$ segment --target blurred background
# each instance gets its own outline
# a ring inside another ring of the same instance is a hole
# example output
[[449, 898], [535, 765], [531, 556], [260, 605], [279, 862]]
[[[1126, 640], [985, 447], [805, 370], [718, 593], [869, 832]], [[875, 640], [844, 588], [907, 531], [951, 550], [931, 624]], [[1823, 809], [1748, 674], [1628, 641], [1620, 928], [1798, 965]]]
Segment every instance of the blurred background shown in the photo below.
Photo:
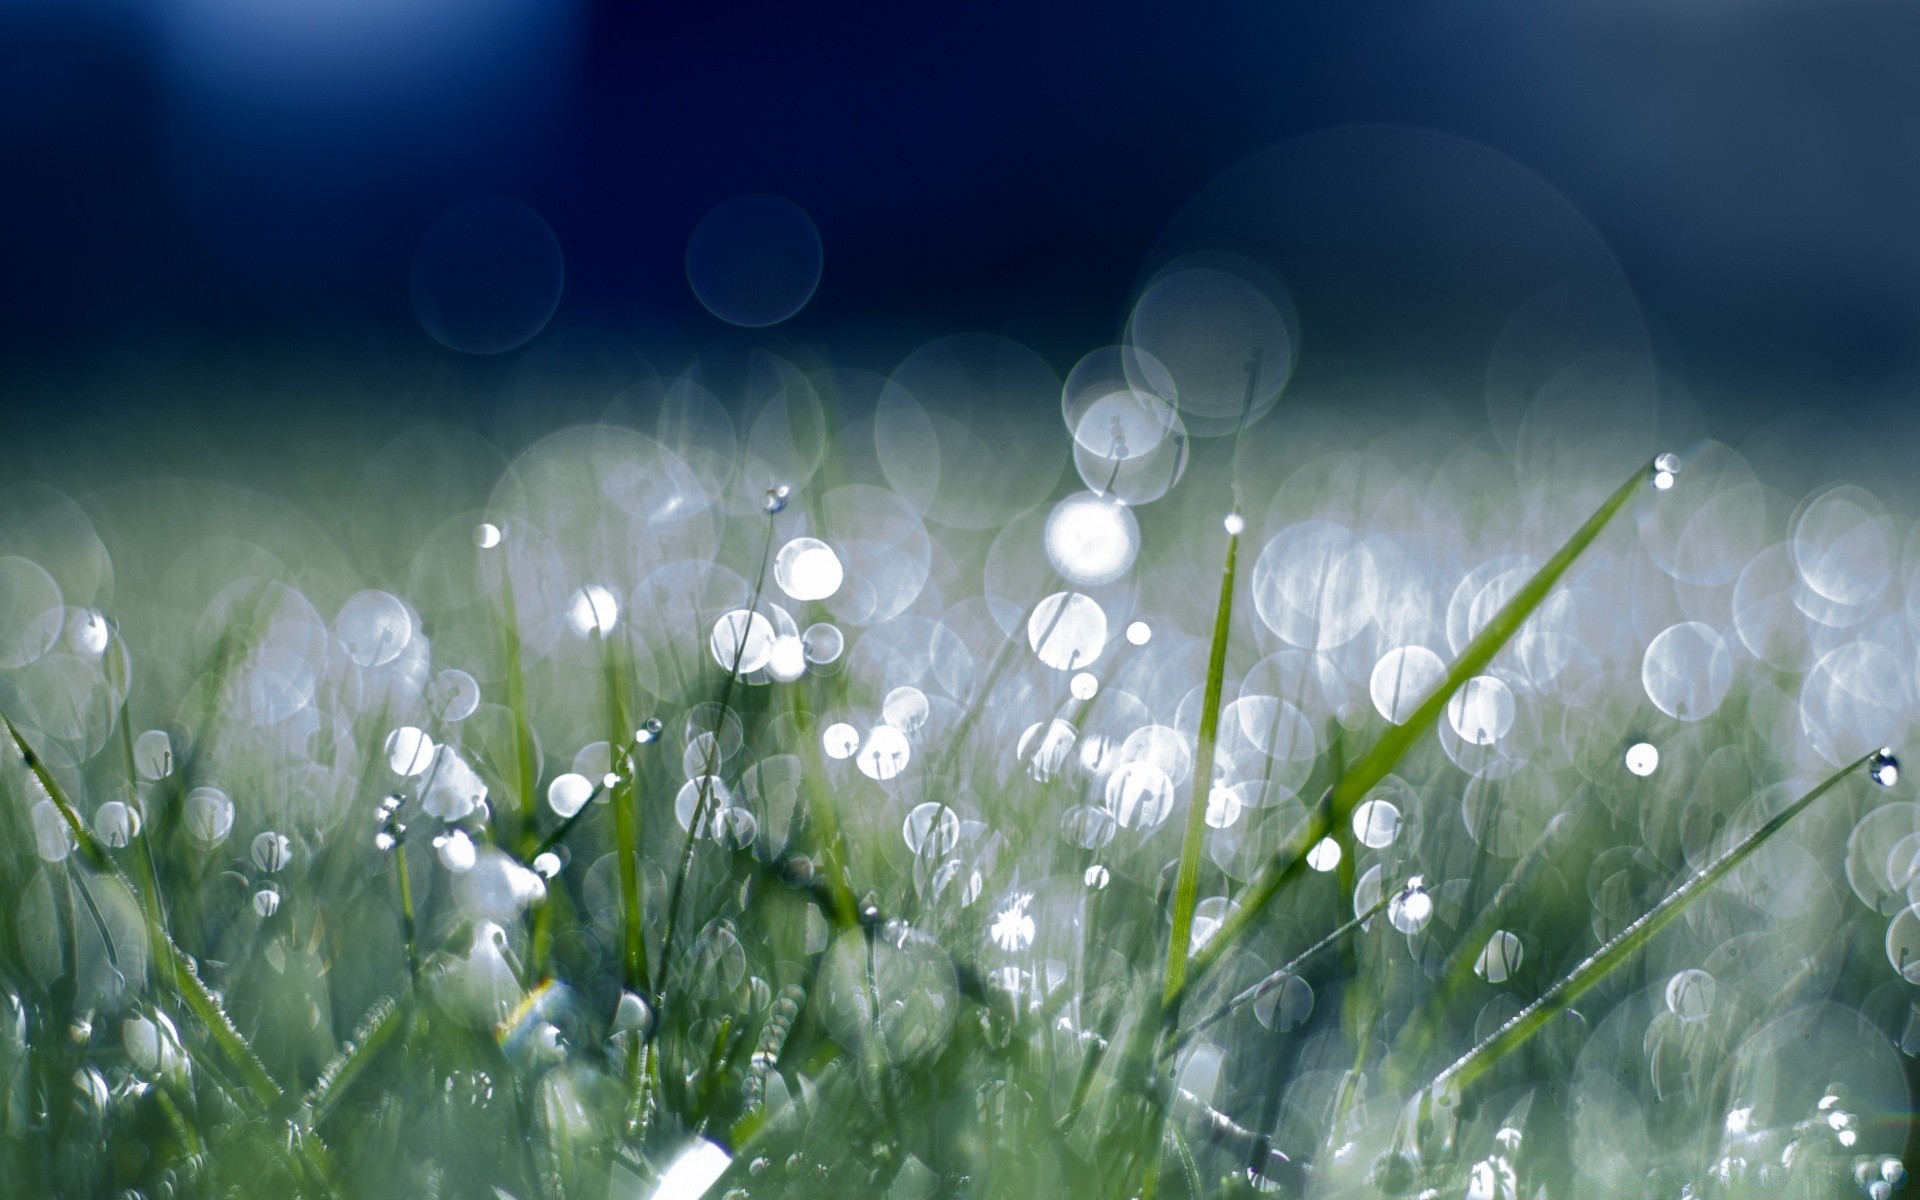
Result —
[[[1648, 348], [1705, 426], [1731, 441], [1809, 413], [1852, 421], [1882, 448], [1906, 422], [1920, 354], [1920, 8], [1892, 0], [1402, 0], [1389, 4], [645, 4], [550, 0], [0, 0], [0, 406], [18, 470], [70, 465], [76, 447], [149, 453], [156, 435], [347, 416], [393, 429], [427, 416], [497, 431], [501, 390], [528, 355], [544, 354], [590, 384], [519, 423], [551, 426], [594, 415], [637, 371], [670, 371], [741, 326], [804, 339], [836, 362], [884, 371], [921, 340], [966, 328], [1019, 337], [1063, 373], [1085, 351], [1115, 339], [1148, 269], [1215, 179], [1262, 154], [1225, 197], [1235, 228], [1277, 238], [1256, 257], [1292, 291], [1301, 320], [1297, 389], [1325, 383], [1343, 364], [1403, 360], [1394, 384], [1471, 410], [1503, 321], [1556, 272], [1514, 282], [1543, 257], [1579, 258], [1578, 275], [1631, 291]], [[1507, 269], [1494, 283], [1443, 259], [1449, 250]], [[1485, 300], [1472, 328], [1446, 323]], [[1420, 298], [1392, 321], [1395, 294]]]

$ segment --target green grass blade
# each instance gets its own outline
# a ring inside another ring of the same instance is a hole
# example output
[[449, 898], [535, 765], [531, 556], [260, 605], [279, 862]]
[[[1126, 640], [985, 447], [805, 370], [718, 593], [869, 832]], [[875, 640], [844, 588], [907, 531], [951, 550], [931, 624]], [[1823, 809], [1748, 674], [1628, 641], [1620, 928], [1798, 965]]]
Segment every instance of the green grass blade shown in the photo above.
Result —
[[1403, 724], [1390, 726], [1372, 746], [1344, 772], [1321, 799], [1293, 839], [1264, 866], [1240, 897], [1238, 906], [1191, 961], [1186, 986], [1190, 987], [1258, 920], [1281, 889], [1302, 869], [1305, 853], [1349, 814], [1364, 794], [1395, 768], [1410, 749], [1435, 726], [1453, 694], [1470, 679], [1479, 674], [1517, 632], [1581, 553], [1594, 542], [1640, 488], [1648, 485], [1648, 467], [1641, 467], [1619, 487], [1495, 615], [1466, 646], [1437, 687]]
[[1186, 980], [1193, 913], [1196, 905], [1200, 854], [1206, 831], [1205, 813], [1213, 776], [1212, 766], [1217, 740], [1226, 655], [1236, 578], [1239, 522], [1237, 511], [1231, 520], [1212, 637], [1196, 752], [1193, 764], [1193, 786], [1173, 900], [1172, 925], [1163, 990], [1163, 1006], [1171, 1010]]
[[1823, 795], [1865, 767], [1874, 755], [1870, 753], [1832, 774], [1708, 864], [1698, 870], [1653, 907], [1612, 938], [1501, 1027], [1440, 1073], [1430, 1086], [1436, 1092], [1464, 1089], [1537, 1032], [1544, 1024], [1592, 988], [1706, 892]]
[[[264, 1105], [272, 1106], [283, 1093], [194, 970], [192, 964], [158, 922], [156, 913], [146, 912], [149, 937], [165, 969], [161, 974], [170, 982], [189, 1011], [207, 1028], [211, 1040], [218, 1046], [249, 1091]], [[8, 715], [0, 713], [0, 718], [16, 747], [73, 832], [79, 852], [88, 864], [119, 879], [135, 895], [141, 894], [109, 855], [105, 845], [79, 815], [62, 786]]]

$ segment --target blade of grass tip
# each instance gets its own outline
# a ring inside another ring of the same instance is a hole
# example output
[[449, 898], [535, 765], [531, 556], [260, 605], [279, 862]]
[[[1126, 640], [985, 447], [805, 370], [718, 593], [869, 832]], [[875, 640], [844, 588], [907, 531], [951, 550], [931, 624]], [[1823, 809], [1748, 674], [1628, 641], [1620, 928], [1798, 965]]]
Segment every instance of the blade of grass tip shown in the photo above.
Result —
[[1197, 900], [1199, 864], [1206, 831], [1205, 814], [1213, 777], [1213, 761], [1217, 739], [1240, 536], [1245, 523], [1237, 508], [1226, 518], [1227, 540], [1213, 630], [1193, 768], [1193, 786], [1174, 890], [1171, 933], [1163, 986], [1162, 1009], [1170, 1018], [1175, 1012], [1186, 978], [1193, 914]]
[[1706, 892], [1823, 795], [1868, 765], [1878, 750], [1840, 768], [1687, 879], [1654, 906], [1612, 938], [1520, 1012], [1436, 1076], [1428, 1089], [1437, 1094], [1464, 1089], [1604, 978]]
[[1303, 868], [1305, 852], [1350, 812], [1364, 794], [1396, 767], [1416, 742], [1433, 728], [1454, 693], [1487, 665], [1523, 625], [1574, 561], [1595, 541], [1641, 487], [1649, 485], [1651, 463], [1636, 470], [1490, 620], [1467, 645], [1435, 689], [1403, 724], [1392, 725], [1323, 795], [1296, 836], [1265, 865], [1239, 898], [1239, 905], [1190, 962], [1186, 986], [1190, 988], [1257, 921], [1281, 889]]
[[[150, 913], [146, 914], [149, 935], [158, 950], [169, 981], [187, 1008], [207, 1029], [211, 1039], [229, 1060], [250, 1092], [262, 1105], [271, 1106], [283, 1093], [195, 972], [192, 964]], [[0, 719], [17, 749], [70, 828], [81, 856], [87, 864], [115, 877], [131, 891], [136, 890], [91, 828], [81, 819], [62, 786], [8, 715], [0, 712]]]

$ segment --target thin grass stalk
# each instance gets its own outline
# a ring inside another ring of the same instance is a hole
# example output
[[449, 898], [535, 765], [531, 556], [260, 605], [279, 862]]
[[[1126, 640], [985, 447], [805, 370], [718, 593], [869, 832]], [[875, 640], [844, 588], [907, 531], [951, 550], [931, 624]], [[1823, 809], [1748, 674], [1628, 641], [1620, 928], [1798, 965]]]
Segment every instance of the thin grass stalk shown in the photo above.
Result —
[[[196, 972], [152, 912], [146, 914], [149, 937], [161, 950], [161, 959], [181, 1001], [207, 1029], [210, 1038], [234, 1068], [247, 1089], [263, 1107], [271, 1107], [281, 1098], [282, 1090], [248, 1046], [219, 1003], [200, 980]], [[7, 714], [0, 713], [0, 721], [73, 833], [78, 850], [87, 864], [118, 878], [131, 891], [136, 890], [94, 832], [81, 818], [59, 782]]]
[[1261, 870], [1240, 897], [1238, 907], [1191, 960], [1183, 991], [1197, 983], [1264, 913], [1278, 893], [1303, 869], [1305, 853], [1349, 814], [1364, 794], [1395, 768], [1416, 743], [1434, 727], [1454, 693], [1489, 664], [1542, 602], [1571, 565], [1600, 535], [1649, 478], [1649, 466], [1642, 466], [1631, 475], [1521, 588], [1468, 644], [1431, 694], [1402, 725], [1390, 725], [1368, 751], [1343, 772], [1322, 797], [1294, 837]]
[[1695, 873], [1504, 1024], [1437, 1075], [1428, 1088], [1435, 1094], [1456, 1093], [1473, 1083], [1637, 951], [1696, 900], [1762, 846], [1823, 795], [1867, 766], [1878, 752], [1872, 752], [1839, 769]]
[[1193, 785], [1174, 893], [1170, 939], [1161, 1006], [1170, 1017], [1176, 1010], [1186, 978], [1193, 916], [1197, 901], [1199, 864], [1206, 831], [1205, 814], [1213, 778], [1213, 762], [1218, 734], [1221, 699], [1237, 569], [1237, 557], [1242, 521], [1237, 510], [1228, 519], [1228, 536], [1216, 610], [1193, 771]]

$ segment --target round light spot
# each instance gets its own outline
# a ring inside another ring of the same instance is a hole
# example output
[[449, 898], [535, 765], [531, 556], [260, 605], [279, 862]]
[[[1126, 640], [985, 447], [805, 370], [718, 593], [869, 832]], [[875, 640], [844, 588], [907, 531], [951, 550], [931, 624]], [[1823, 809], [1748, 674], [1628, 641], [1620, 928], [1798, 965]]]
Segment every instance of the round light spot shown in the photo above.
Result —
[[806, 212], [792, 201], [779, 196], [754, 194], [734, 197], [718, 205], [701, 220], [689, 240], [685, 260], [688, 281], [698, 300], [715, 316], [732, 325], [753, 328], [770, 326], [789, 319], [809, 302], [821, 279], [824, 252], [818, 231]]
[[1644, 777], [1649, 776], [1658, 768], [1660, 756], [1657, 748], [1648, 742], [1637, 742], [1628, 747], [1623, 758], [1627, 770], [1635, 776]]
[[1369, 678], [1369, 692], [1376, 710], [1393, 724], [1404, 724], [1445, 677], [1445, 666], [1437, 653], [1423, 646], [1405, 646], [1390, 650], [1378, 660]]
[[1133, 565], [1141, 543], [1138, 523], [1128, 506], [1086, 491], [1063, 498], [1051, 511], [1045, 523], [1044, 544], [1048, 559], [1065, 580], [1079, 586], [1096, 587], [1122, 577]]
[[581, 810], [592, 796], [594, 789], [591, 781], [581, 774], [567, 773], [554, 777], [547, 790], [547, 804], [562, 819], [572, 818]]
[[843, 722], [830, 724], [823, 732], [822, 737], [823, 750], [830, 759], [844, 760], [853, 756], [860, 747], [861, 741], [858, 731], [851, 725]]
[[716, 662], [725, 669], [747, 675], [764, 668], [771, 658], [775, 633], [772, 624], [760, 613], [744, 609], [735, 609], [716, 620], [709, 642], [710, 653]]
[[1337, 867], [1342, 857], [1342, 848], [1331, 836], [1320, 841], [1307, 852], [1307, 864], [1312, 870], [1322, 873], [1330, 872]]
[[546, 222], [528, 205], [509, 199], [481, 199], [464, 204], [442, 217], [425, 235], [413, 261], [411, 287], [414, 311], [423, 329], [442, 345], [469, 354], [495, 354], [520, 346], [542, 331], [559, 304], [564, 280], [564, 262], [560, 245]]
[[594, 634], [604, 635], [611, 632], [617, 623], [619, 612], [619, 602], [610, 589], [598, 584], [590, 584], [576, 590], [569, 600], [567, 611], [568, 624], [576, 634], [583, 637]]
[[823, 600], [838, 591], [844, 579], [844, 568], [834, 550], [824, 542], [810, 537], [800, 537], [787, 542], [776, 555], [773, 567], [776, 584], [791, 598], [801, 601]]
[[1044, 664], [1056, 670], [1069, 671], [1090, 665], [1104, 650], [1108, 635], [1106, 613], [1095, 600], [1079, 592], [1060, 592], [1047, 597], [1036, 606], [1028, 622], [1029, 645]]

